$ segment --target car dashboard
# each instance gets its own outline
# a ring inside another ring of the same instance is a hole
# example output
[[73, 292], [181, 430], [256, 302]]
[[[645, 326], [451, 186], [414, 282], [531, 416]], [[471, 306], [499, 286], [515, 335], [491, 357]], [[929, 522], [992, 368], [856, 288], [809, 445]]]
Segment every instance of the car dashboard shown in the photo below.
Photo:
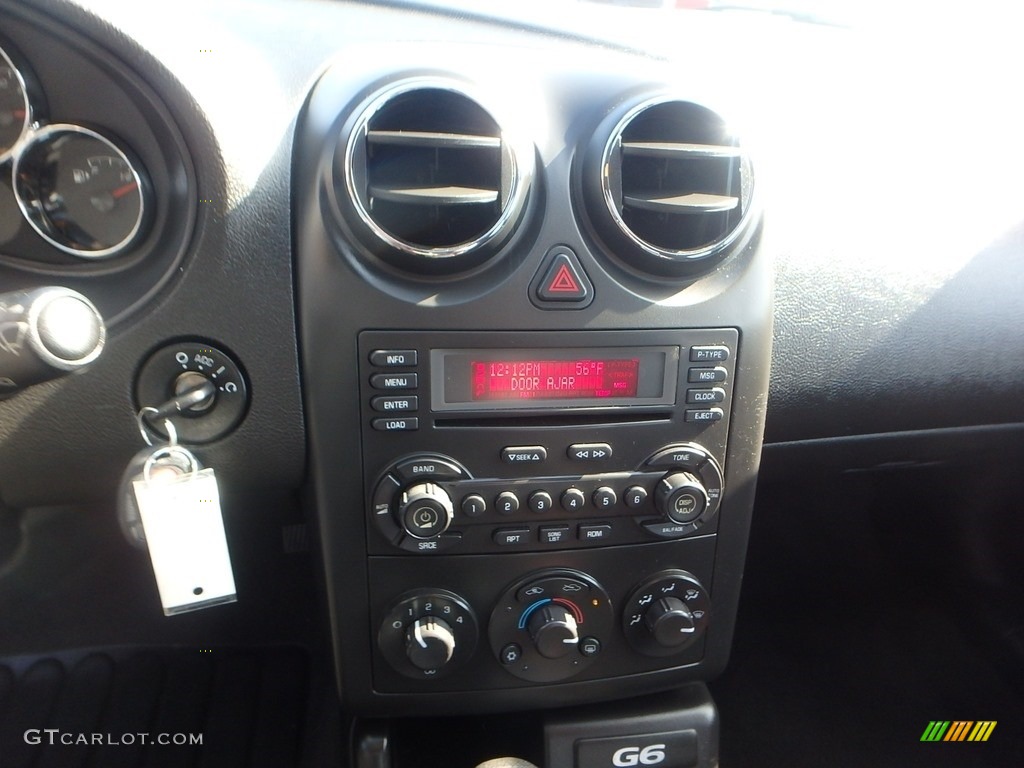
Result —
[[[0, 3], [0, 713], [0, 753], [19, 765], [171, 759], [198, 765], [468, 766], [508, 755], [545, 766], [810, 764], [826, 754], [842, 764], [913, 764], [935, 717], [978, 721], [978, 765], [1003, 765], [1019, 755], [1021, 582], [1015, 566], [1024, 416], [1024, 234], [1018, 184], [1024, 152], [1012, 139], [1024, 125], [1003, 80], [1021, 62], [996, 15], [963, 30], [940, 14], [933, 34], [915, 36], [915, 18], [869, 26], [810, 23], [791, 13], [633, 9], [579, 2], [486, 9], [470, 4], [309, 0], [156, 4], [40, 0]], [[201, 732], [200, 744], [33, 743], [28, 733]], [[859, 717], [882, 735], [857, 750], [777, 728], [792, 717], [835, 733]], [[171, 529], [157, 527], [155, 468], [175, 475]], [[898, 679], [920, 698], [886, 701], [881, 725], [867, 715], [882, 682]], [[964, 667], [935, 690], [913, 649]], [[200, 478], [209, 497], [184, 502]]]

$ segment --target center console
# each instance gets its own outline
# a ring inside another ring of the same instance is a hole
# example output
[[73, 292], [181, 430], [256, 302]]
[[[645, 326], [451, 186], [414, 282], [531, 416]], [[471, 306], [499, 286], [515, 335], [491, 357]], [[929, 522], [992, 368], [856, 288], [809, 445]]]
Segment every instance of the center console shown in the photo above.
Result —
[[616, 700], [709, 679], [725, 665], [732, 634], [763, 429], [771, 335], [771, 268], [761, 253], [752, 161], [718, 114], [688, 98], [680, 84], [645, 85], [648, 73], [604, 57], [559, 70], [529, 51], [517, 72], [466, 77], [456, 49], [429, 71], [419, 69], [416, 46], [406, 46], [387, 62], [331, 67], [315, 86], [297, 132], [295, 181], [298, 303], [312, 463], [310, 493], [321, 534], [341, 698], [351, 712], [368, 715], [467, 714]]

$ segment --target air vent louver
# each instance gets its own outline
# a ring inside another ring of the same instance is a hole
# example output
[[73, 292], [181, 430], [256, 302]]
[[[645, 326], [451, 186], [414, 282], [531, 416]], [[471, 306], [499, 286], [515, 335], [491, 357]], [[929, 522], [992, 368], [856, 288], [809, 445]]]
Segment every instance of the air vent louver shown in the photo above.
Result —
[[473, 266], [488, 258], [504, 243], [519, 218], [532, 174], [532, 156], [520, 157], [494, 118], [479, 104], [458, 90], [446, 87], [427, 87], [419, 83], [401, 86], [378, 97], [364, 110], [347, 143], [345, 181], [352, 209], [370, 237], [360, 238], [372, 253], [407, 270], [422, 273], [453, 272]]
[[645, 271], [668, 275], [690, 274], [713, 263], [735, 236], [750, 210], [752, 183], [750, 164], [720, 116], [702, 106], [682, 101], [662, 101], [634, 109], [616, 124], [602, 154], [599, 175], [601, 205], [590, 206], [596, 223], [602, 229], [620, 257]]

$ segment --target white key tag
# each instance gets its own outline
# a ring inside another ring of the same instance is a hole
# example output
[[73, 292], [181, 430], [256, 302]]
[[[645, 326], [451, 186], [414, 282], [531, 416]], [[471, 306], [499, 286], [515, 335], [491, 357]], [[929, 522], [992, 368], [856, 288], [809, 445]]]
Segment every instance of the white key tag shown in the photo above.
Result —
[[[132, 482], [164, 613], [169, 616], [236, 601], [236, 590], [225, 534], [216, 478], [213, 469], [198, 470], [198, 461], [182, 446], [173, 444], [155, 449], [145, 464], [141, 478]], [[186, 461], [192, 470], [183, 474], [160, 471], [161, 463]]]

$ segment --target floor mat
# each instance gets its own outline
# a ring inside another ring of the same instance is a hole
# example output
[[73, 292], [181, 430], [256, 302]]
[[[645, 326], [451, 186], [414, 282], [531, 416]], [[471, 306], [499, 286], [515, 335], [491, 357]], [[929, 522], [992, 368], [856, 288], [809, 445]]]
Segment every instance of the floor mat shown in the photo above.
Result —
[[0, 765], [7, 768], [287, 768], [298, 765], [309, 693], [309, 664], [305, 653], [295, 647], [236, 650], [212, 649], [109, 649], [31, 658], [15, 658], [0, 662]]

